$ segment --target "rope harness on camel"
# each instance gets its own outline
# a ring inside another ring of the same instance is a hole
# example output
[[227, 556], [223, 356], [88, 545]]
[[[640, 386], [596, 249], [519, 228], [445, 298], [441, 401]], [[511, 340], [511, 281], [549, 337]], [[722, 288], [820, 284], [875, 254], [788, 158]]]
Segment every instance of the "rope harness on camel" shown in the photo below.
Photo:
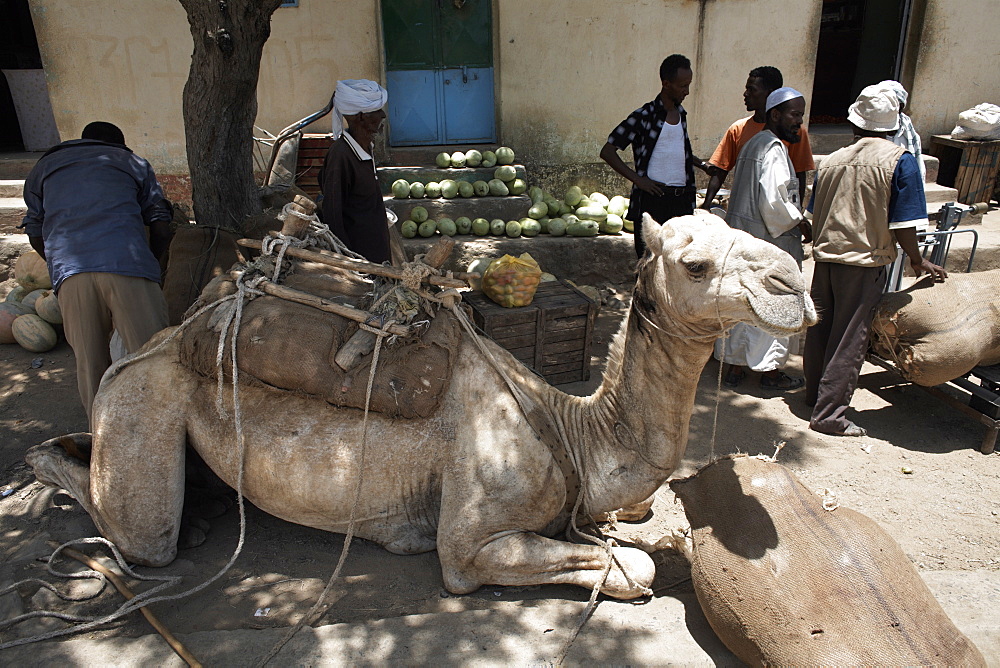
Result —
[[[377, 280], [370, 317], [358, 324], [359, 329], [376, 337], [368, 376], [359, 453], [359, 472], [345, 538], [338, 562], [324, 590], [306, 615], [273, 647], [258, 665], [267, 664], [304, 625], [317, 622], [316, 614], [339, 576], [349, 552], [364, 482], [370, 401], [382, 346], [392, 344], [396, 337], [389, 331], [394, 325], [421, 325], [412, 319], [419, 309], [406, 307], [415, 301], [423, 304], [426, 310], [446, 308], [453, 314], [483, 357], [504, 381], [533, 431], [547, 445], [564, 475], [568, 497], [562, 512], [568, 514], [567, 538], [574, 536], [603, 548], [608, 556], [602, 575], [591, 592], [588, 604], [560, 653], [560, 662], [596, 606], [598, 592], [604, 586], [613, 566], [617, 566], [630, 587], [638, 587], [614, 554], [615, 541], [580, 531], [576, 519], [581, 513], [588, 516], [585, 497], [587, 474], [561, 426], [548, 408], [535, 402], [508, 374], [479, 335], [465, 310], [460, 307], [461, 295], [453, 286], [432, 294], [425, 285], [447, 286], [456, 283], [451, 272], [441, 272], [418, 259], [399, 268], [384, 268], [389, 277]], [[97, 618], [38, 611], [0, 623], [2, 629], [33, 617], [51, 616], [83, 624], [1, 644], [0, 649], [63, 636], [106, 624], [151, 603], [181, 599], [203, 590], [228, 572], [242, 552], [247, 534], [243, 490], [246, 448], [241, 401], [237, 344], [245, 305], [260, 296], [276, 294], [270, 286], [280, 284], [291, 263], [285, 258], [305, 255], [310, 247], [335, 252], [360, 266], [368, 264], [349, 250], [314, 215], [307, 216], [286, 205], [285, 215], [294, 215], [306, 232], [305, 237], [277, 234], [260, 242], [261, 256], [235, 272], [236, 292], [200, 307], [151, 349], [122, 359], [107, 372], [110, 379], [126, 367], [160, 352], [202, 315], [211, 311], [210, 326], [220, 333], [216, 353], [217, 378], [216, 410], [226, 420], [224, 362], [228, 337], [231, 363], [232, 420], [237, 439], [237, 462], [236, 490], [240, 521], [239, 538], [230, 560], [207, 581], [180, 593], [159, 595], [166, 589], [180, 584], [179, 576], [140, 576], [129, 569], [116, 546], [103, 538], [80, 539], [62, 545], [49, 557], [51, 574], [58, 575], [50, 563], [70, 545], [100, 543], [108, 546], [122, 570], [137, 579], [161, 583], [126, 602], [111, 614]], [[103, 582], [100, 590], [87, 598], [93, 598], [103, 591], [104, 576], [92, 570], [72, 577], [95, 577]], [[1, 592], [11, 591], [21, 583], [15, 583]], [[645, 596], [653, 592], [642, 587]]]

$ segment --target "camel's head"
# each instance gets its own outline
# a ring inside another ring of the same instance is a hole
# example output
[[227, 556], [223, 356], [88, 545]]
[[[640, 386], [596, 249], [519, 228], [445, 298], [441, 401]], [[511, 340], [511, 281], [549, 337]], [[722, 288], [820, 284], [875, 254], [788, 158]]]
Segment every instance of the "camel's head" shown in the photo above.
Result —
[[643, 237], [651, 253], [640, 263], [633, 304], [651, 323], [682, 335], [699, 337], [718, 333], [739, 321], [757, 326], [775, 336], [790, 336], [817, 322], [817, 316], [800, 271], [794, 259], [786, 252], [767, 242], [730, 227], [720, 217], [704, 212], [675, 218], [661, 225], [647, 215], [643, 216]]

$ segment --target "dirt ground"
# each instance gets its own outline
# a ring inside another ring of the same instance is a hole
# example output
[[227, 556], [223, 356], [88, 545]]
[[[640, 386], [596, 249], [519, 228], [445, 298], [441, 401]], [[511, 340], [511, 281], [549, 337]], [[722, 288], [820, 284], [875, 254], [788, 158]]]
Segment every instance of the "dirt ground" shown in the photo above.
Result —
[[[738, 452], [773, 454], [776, 442], [786, 443], [777, 460], [792, 469], [811, 490], [831, 489], [841, 504], [872, 517], [898, 541], [920, 571], [974, 571], [993, 574], [1000, 570], [1000, 519], [995, 501], [1000, 495], [1000, 454], [984, 455], [977, 451], [985, 428], [888, 372], [866, 363], [853, 404], [855, 421], [869, 430], [867, 438], [839, 438], [810, 432], [802, 390], [776, 395], [763, 392], [752, 374], [738, 391], [724, 389], [718, 395], [718, 365], [712, 360], [701, 375], [688, 449], [675, 477], [690, 475], [714, 455]], [[39, 560], [50, 552], [52, 544], [97, 534], [89, 518], [70, 496], [38, 484], [21, 458], [28, 447], [53, 436], [87, 429], [77, 392], [72, 351], [64, 341], [50, 353], [32, 354], [13, 344], [0, 346], [0, 585], [32, 576], [52, 581]], [[248, 506], [246, 545], [234, 566], [218, 581], [194, 596], [156, 605], [156, 613], [173, 632], [282, 628], [297, 622], [321, 592], [342, 548], [343, 537], [283, 522]], [[515, 588], [484, 587], [472, 595], [454, 597], [443, 590], [436, 553], [399, 557], [361, 539], [353, 542], [342, 582], [334, 588], [321, 624], [368, 622], [446, 611], [486, 611], [513, 619], [549, 598], [579, 603], [565, 617], [565, 626], [573, 626], [589, 592], [565, 586]], [[236, 546], [239, 530], [238, 513], [233, 509], [213, 522], [205, 544], [182, 552], [174, 564], [157, 572], [183, 576], [184, 587], [196, 585], [224, 566]], [[35, 583], [0, 599], [0, 621], [27, 610], [48, 607], [88, 614], [108, 613], [121, 603], [113, 590], [85, 604], [64, 603]], [[624, 314], [628, 296], [621, 286], [603, 286], [609, 305], [601, 310], [594, 341], [593, 379], [562, 388], [579, 395], [589, 392], [598, 383], [608, 342]], [[659, 492], [651, 516], [637, 524], [621, 524], [608, 534], [625, 541], [641, 537], [651, 541], [684, 523], [683, 512], [666, 485]], [[656, 597], [673, 597], [692, 605], [693, 597], [686, 562], [675, 553], [657, 552]], [[146, 635], [151, 631], [136, 615], [85, 635], [95, 640]], [[0, 641], [63, 627], [65, 622], [35, 620], [0, 632]], [[800, 358], [793, 357], [792, 374], [800, 374]], [[712, 429], [718, 409], [717, 437], [712, 445]], [[402, 654], [403, 662], [419, 662], [414, 654]], [[614, 662], [614, 657], [595, 654], [589, 658]], [[715, 660], [725, 664], [724, 650]]]

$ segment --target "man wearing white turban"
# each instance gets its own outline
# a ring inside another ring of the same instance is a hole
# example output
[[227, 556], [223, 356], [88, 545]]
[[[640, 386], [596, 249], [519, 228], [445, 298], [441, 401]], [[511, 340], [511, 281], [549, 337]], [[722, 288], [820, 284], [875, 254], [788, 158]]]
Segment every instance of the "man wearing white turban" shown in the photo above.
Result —
[[[342, 80], [337, 82], [334, 104], [333, 134], [337, 137], [328, 151], [319, 175], [319, 181], [323, 196], [320, 206], [320, 218], [348, 248], [376, 264], [391, 260], [390, 239], [385, 208], [372, 155], [374, 136], [381, 132], [386, 115], [383, 108], [387, 101], [387, 91], [375, 82], [367, 80]], [[346, 130], [343, 125], [345, 118], [348, 124]]]

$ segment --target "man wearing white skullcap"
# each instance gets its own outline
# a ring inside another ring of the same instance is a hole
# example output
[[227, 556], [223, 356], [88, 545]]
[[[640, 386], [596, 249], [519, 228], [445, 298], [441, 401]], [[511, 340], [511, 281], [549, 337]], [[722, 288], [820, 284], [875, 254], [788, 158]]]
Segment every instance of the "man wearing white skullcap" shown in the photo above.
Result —
[[[801, 268], [803, 257], [802, 243], [804, 235], [808, 241], [808, 226], [801, 212], [799, 183], [785, 143], [793, 145], [798, 142], [806, 105], [803, 95], [793, 88], [783, 87], [771, 92], [765, 103], [766, 118], [764, 128], [747, 141], [737, 158], [726, 220], [729, 225], [775, 245], [790, 254]], [[745, 374], [745, 367], [761, 373], [760, 384], [763, 390], [784, 392], [802, 387], [804, 380], [786, 375], [782, 370], [790, 356], [790, 337], [776, 337], [752, 325], [741, 323], [733, 328], [727, 337], [716, 342], [715, 356], [729, 366], [723, 382], [728, 387], [738, 387]]]
[[908, 93], [900, 83], [893, 80], [884, 80], [877, 85], [894, 93], [899, 101], [899, 126], [895, 134], [889, 138], [896, 144], [913, 154], [917, 160], [922, 179], [926, 179], [926, 168], [923, 163], [921, 155], [921, 140], [913, 125], [911, 118], [904, 111], [908, 98]]
[[897, 130], [899, 123], [899, 98], [883, 86], [866, 86], [848, 112], [848, 120], [854, 127], [855, 142], [827, 156], [818, 167], [809, 209], [814, 212], [813, 229], [814, 276], [810, 292], [821, 321], [808, 330], [804, 356], [807, 404], [814, 406], [809, 427], [818, 432], [848, 436], [863, 436], [867, 432], [846, 417], [864, 358], [874, 311], [886, 285], [889, 266], [897, 257], [897, 242], [908, 257], [915, 276], [928, 271], [937, 282], [947, 278], [944, 269], [923, 258], [917, 244], [916, 228], [927, 223], [926, 201], [916, 157], [885, 137]]
[[[321, 219], [348, 248], [376, 264], [391, 260], [390, 236], [385, 208], [372, 155], [375, 135], [381, 132], [386, 115], [383, 109], [387, 101], [387, 91], [375, 82], [367, 80], [343, 80], [337, 82], [334, 103], [333, 131], [336, 138], [327, 153], [319, 176], [322, 198], [319, 211]], [[344, 129], [343, 122], [346, 118], [348, 128]]]

